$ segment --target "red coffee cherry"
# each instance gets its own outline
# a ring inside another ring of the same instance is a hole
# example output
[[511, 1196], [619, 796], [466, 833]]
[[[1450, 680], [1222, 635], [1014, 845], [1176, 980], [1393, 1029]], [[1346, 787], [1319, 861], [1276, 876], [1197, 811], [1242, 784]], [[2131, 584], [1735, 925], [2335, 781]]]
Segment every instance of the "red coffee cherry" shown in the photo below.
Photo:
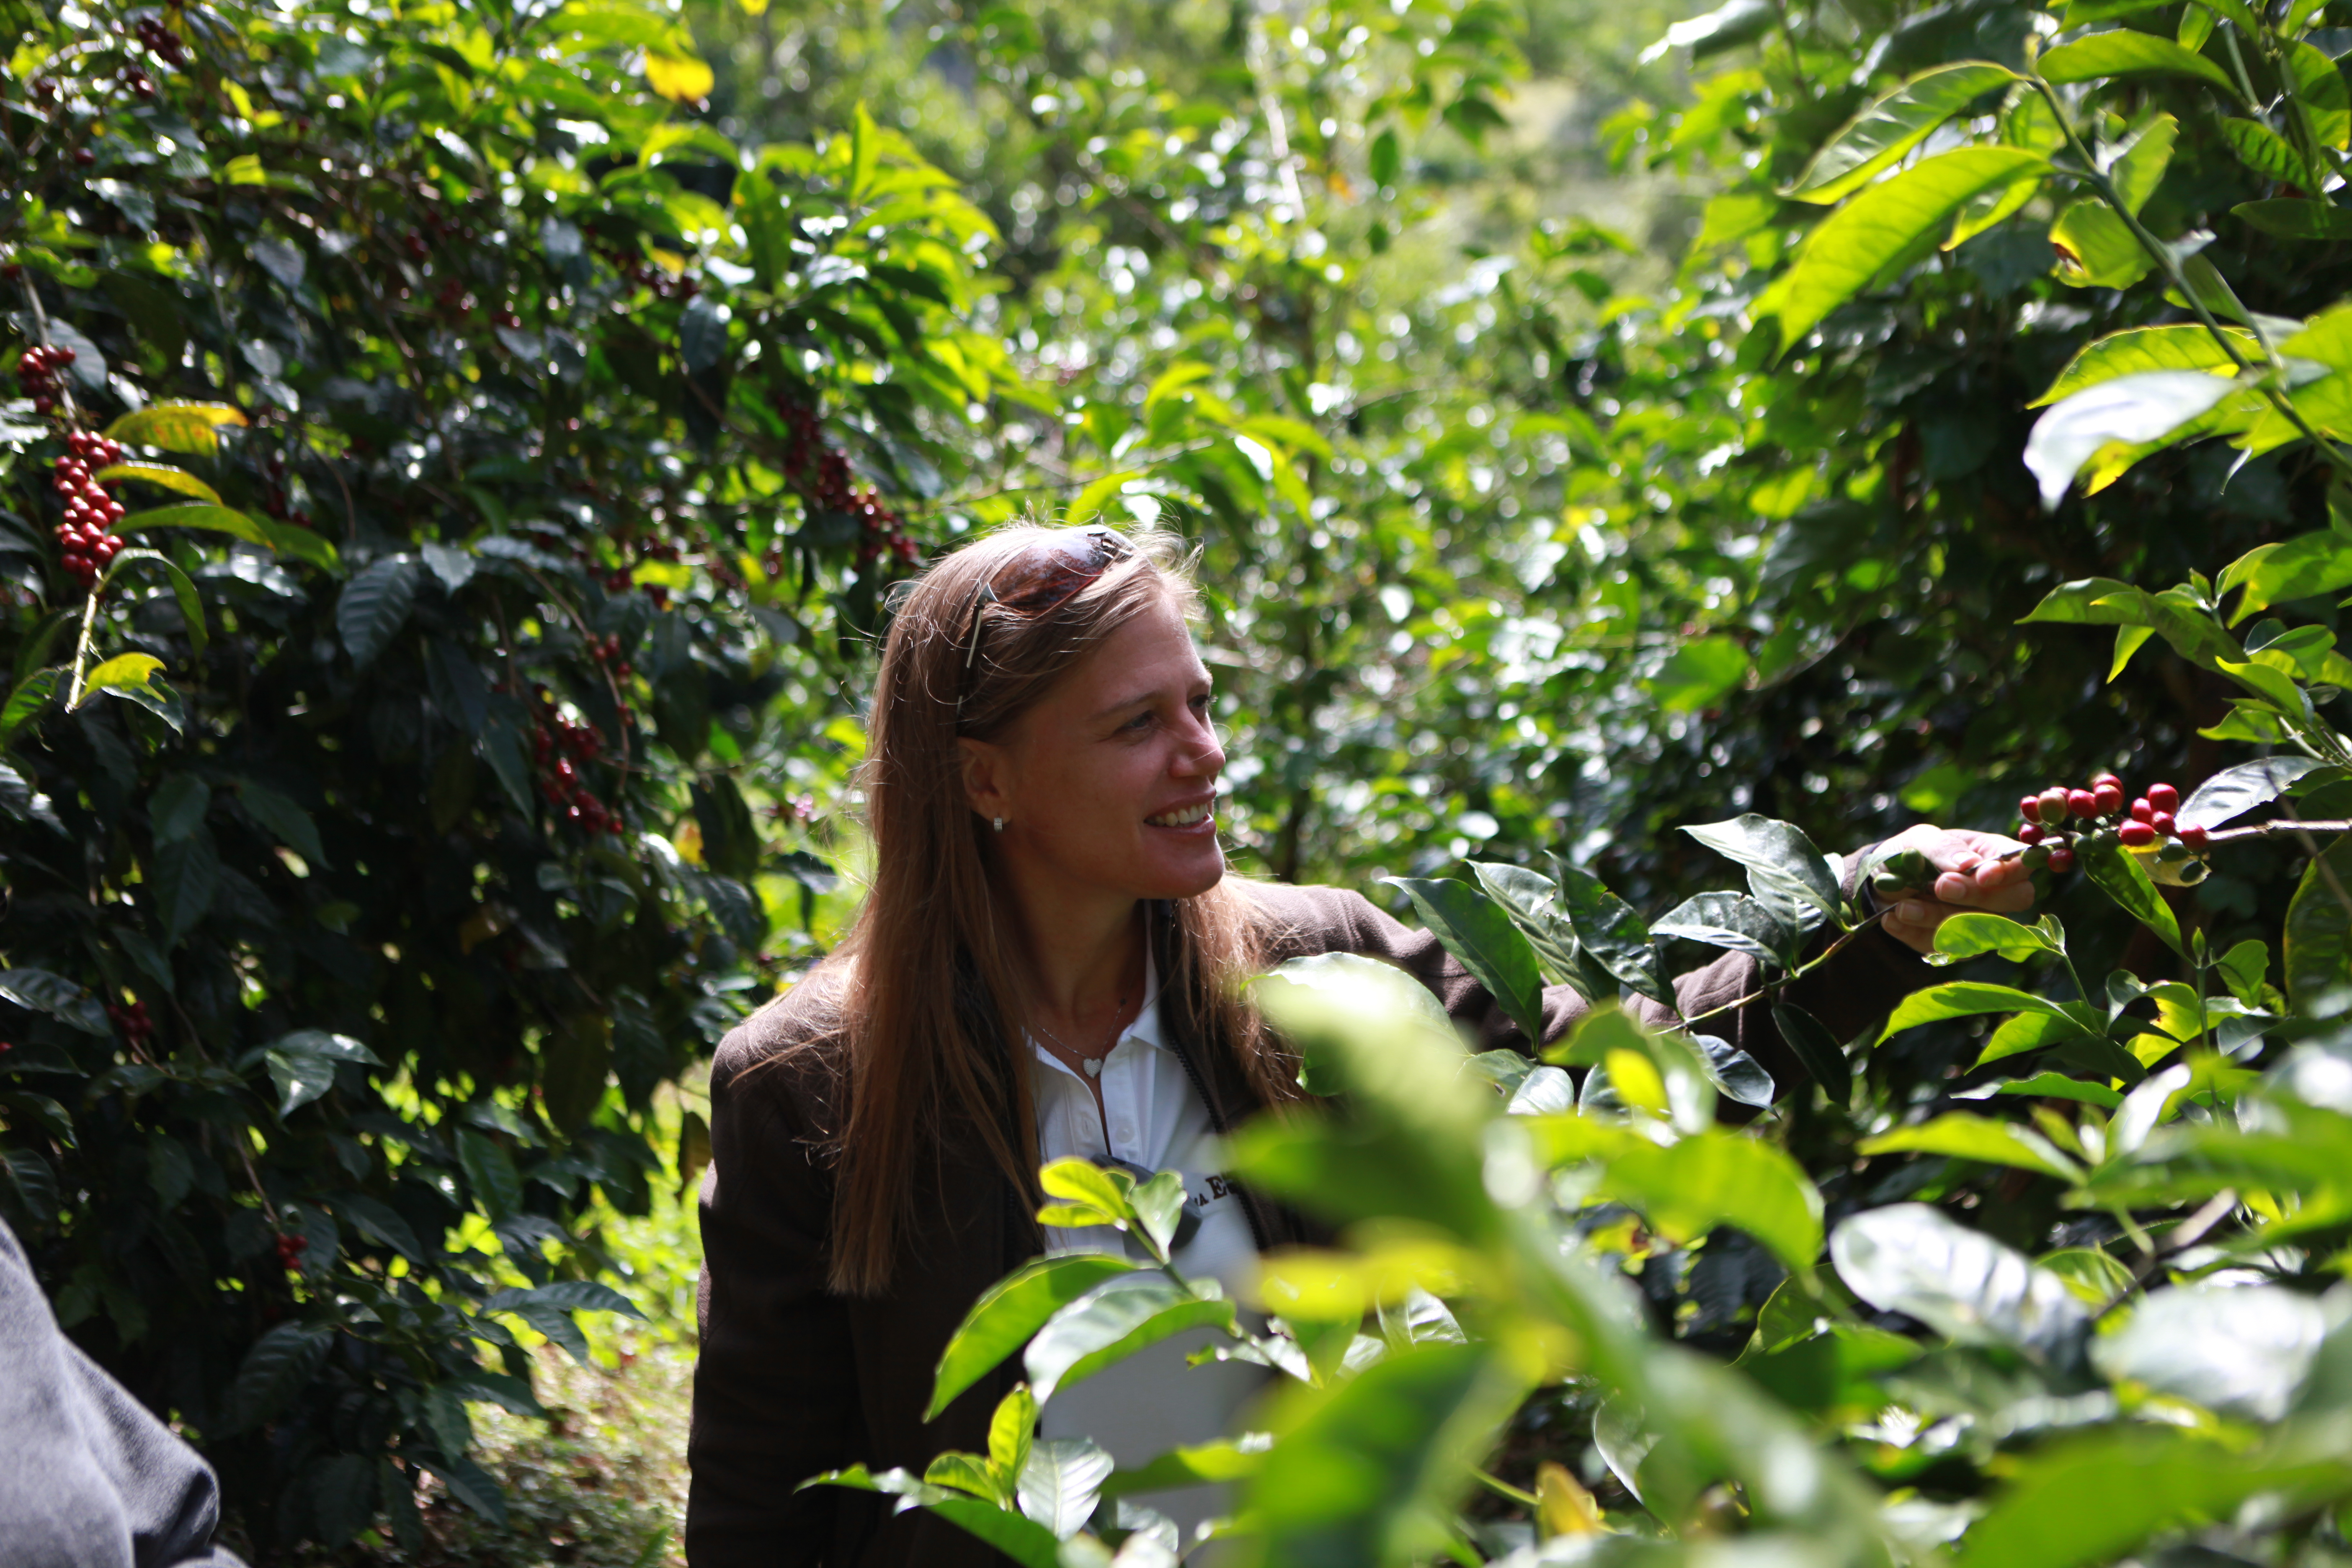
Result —
[[2041, 802], [2040, 796], [2035, 794], [2021, 797], [2019, 803], [2019, 814], [2028, 824], [2036, 823], [2040, 820]]
[[2095, 784], [2093, 794], [2098, 814], [2103, 816], [2113, 815], [2123, 807], [2125, 796], [2120, 785], [2113, 783], [2099, 782]]
[[2124, 823], [2117, 830], [2117, 837], [2120, 843], [2128, 847], [2143, 847], [2154, 843], [2158, 836], [2156, 828], [2147, 822], [2134, 820]]
[[2053, 786], [2042, 792], [2040, 800], [2041, 808], [2040, 820], [2046, 825], [2059, 825], [2065, 821], [2070, 812], [2069, 792], [2059, 786]]
[[2177, 830], [2176, 817], [2172, 812], [2160, 810], [2155, 813], [2150, 824], [2154, 831], [2160, 837], [2175, 837]]
[[2148, 799], [2143, 797], [2133, 800], [2129, 808], [2129, 814], [2132, 819], [2144, 823], [2151, 821], [2155, 814], [2155, 807]]
[[2043, 839], [2044, 830], [2036, 823], [2029, 821], [2020, 827], [2015, 836], [2021, 842], [2030, 846], [2040, 843]]
[[2047, 864], [2052, 872], [2063, 873], [2073, 870], [2076, 856], [2072, 847], [2064, 845], [2055, 845], [2051, 847]]
[[2096, 798], [2090, 790], [2078, 790], [2070, 791], [2067, 799], [2068, 808], [2073, 815], [2087, 818], [2100, 814], [2100, 808]]
[[2178, 791], [2171, 784], [2159, 782], [2149, 785], [2147, 792], [2147, 797], [2152, 807], [2158, 812], [2170, 813], [2177, 812], [2180, 798]]
[[2112, 786], [2120, 791], [2122, 787], [2122, 782], [2119, 776], [2110, 772], [2103, 772], [2095, 775], [2090, 783], [2094, 791], [2105, 786]]
[[2210, 830], [2199, 825], [2179, 829], [2179, 836], [2181, 843], [2190, 849], [2202, 852], [2210, 844]]

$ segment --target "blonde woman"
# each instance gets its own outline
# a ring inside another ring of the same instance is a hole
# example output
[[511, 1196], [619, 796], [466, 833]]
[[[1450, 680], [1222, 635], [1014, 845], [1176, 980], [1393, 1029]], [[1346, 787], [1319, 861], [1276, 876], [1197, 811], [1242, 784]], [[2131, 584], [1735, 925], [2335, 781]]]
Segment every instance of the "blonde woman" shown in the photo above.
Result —
[[[1046, 1245], [1034, 1219], [1039, 1163], [1068, 1154], [1186, 1174], [1190, 1198], [1179, 1261], [1188, 1273], [1238, 1279], [1256, 1250], [1303, 1238], [1301, 1222], [1215, 1168], [1216, 1137], [1256, 1113], [1303, 1100], [1293, 1059], [1247, 1007], [1241, 982], [1292, 955], [1343, 950], [1396, 962], [1426, 983], [1457, 1020], [1489, 1044], [1527, 1044], [1459, 964], [1355, 892], [1228, 879], [1215, 829], [1216, 785], [1225, 759], [1211, 720], [1211, 679], [1190, 634], [1197, 597], [1179, 550], [1163, 536], [1017, 527], [987, 536], [937, 563], [899, 600], [878, 671], [865, 782], [876, 861], [866, 901], [840, 950], [725, 1041], [712, 1071], [713, 1160], [702, 1188], [703, 1275], [686, 1544], [697, 1567], [951, 1568], [1003, 1562], [975, 1539], [920, 1510], [890, 1516], [886, 1497], [797, 1483], [854, 1461], [919, 1471], [942, 1448], [985, 1449], [988, 1415], [1019, 1373], [1017, 1356], [928, 1425], [921, 1420], [940, 1350], [979, 1293]], [[1909, 900], [1796, 991], [1843, 1038], [1919, 982], [1914, 954], [1954, 905], [2021, 910], [2032, 897], [1998, 837], [1916, 826], [1902, 837], [1942, 869], [1933, 900]], [[1087, 1430], [1126, 1464], [1214, 1435], [1250, 1389], [1244, 1368], [1188, 1368], [1166, 1354], [1121, 1363], [1052, 1401], [1046, 1420]], [[1785, 1085], [1801, 1075], [1762, 1008], [1732, 1014], [1725, 1032]], [[1737, 998], [1752, 987], [1753, 961], [1733, 954], [1676, 983], [1686, 1011]], [[1546, 994], [1547, 1037], [1565, 1031], [1584, 1004], [1564, 987]]]

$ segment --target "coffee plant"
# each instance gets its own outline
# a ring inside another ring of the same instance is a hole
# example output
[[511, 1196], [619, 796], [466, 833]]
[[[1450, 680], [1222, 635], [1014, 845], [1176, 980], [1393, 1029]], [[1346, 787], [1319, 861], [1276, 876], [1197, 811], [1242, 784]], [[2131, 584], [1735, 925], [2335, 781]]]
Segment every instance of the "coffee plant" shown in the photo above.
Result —
[[[2116, 968], [2091, 985], [2061, 921], [1962, 912], [1940, 926], [1929, 963], [1971, 974], [1920, 986], [1858, 1037], [1842, 1042], [1786, 993], [1878, 921], [1849, 886], [1893, 898], [1920, 889], [1916, 850], [1843, 868], [1790, 825], [1750, 815], [1686, 831], [1747, 869], [1747, 890], [1705, 892], [1647, 923], [1586, 871], [1473, 862], [1472, 878], [1404, 883], [1433, 931], [1535, 1038], [1546, 984], [1573, 987], [1593, 1009], [1538, 1060], [1508, 1049], [1471, 1056], [1417, 982], [1347, 955], [1293, 961], [1259, 986], [1259, 999], [1304, 1051], [1303, 1082], [1336, 1098], [1317, 1113], [1258, 1122], [1234, 1141], [1237, 1173], [1339, 1228], [1343, 1246], [1269, 1255], [1243, 1304], [1171, 1262], [1184, 1184], [1065, 1160], [1042, 1171], [1046, 1226], [1115, 1226], [1137, 1256], [1058, 1255], [1028, 1265], [982, 1296], [940, 1362], [934, 1411], [1017, 1353], [1024, 1378], [996, 1408], [987, 1454], [943, 1454], [920, 1476], [855, 1467], [812, 1481], [880, 1490], [951, 1520], [1030, 1567], [1173, 1563], [1209, 1535], [1235, 1537], [1265, 1563], [1937, 1563], [2047, 1568], [2116, 1561], [2326, 1563], [2352, 1553], [2352, 914], [2345, 738], [2312, 716], [2310, 679], [2281, 655], [2241, 721], [2282, 725], [2301, 745], [2219, 772], [2185, 798], [2163, 783], [2127, 804], [2115, 775], [2027, 797], [2028, 857], [2045, 892], [2064, 855], [2170, 953], [2168, 978]], [[1037, 1437], [1039, 1409], [1059, 1391], [1171, 1334], [1206, 1326], [1286, 1381], [1255, 1413], [1264, 1427], [1123, 1468], [1088, 1439]], [[2311, 847], [2278, 937], [2215, 947], [2165, 899], [2233, 844], [2274, 837]], [[1685, 942], [1753, 956], [1757, 991], [1668, 1030], [1641, 1022], [1634, 1001], [1669, 1002], [1667, 952]], [[1767, 1005], [1809, 1081], [1776, 1087], [1756, 1061], [1705, 1030], [1736, 1005]], [[1235, 1513], [1189, 1540], [1135, 1495], [1216, 1480], [1240, 1488]], [[2247, 663], [2211, 605], [2116, 619], [2227, 663]], [[2115, 584], [2054, 593], [2041, 618], [2065, 621], [2082, 603], [2157, 605]]]
[[689, 111], [711, 77], [670, 11], [628, 0], [494, 7], [5, 5], [12, 52], [0, 103], [0, 274], [16, 394], [0, 411], [0, 851], [7, 903], [0, 1004], [0, 1210], [32, 1254], [68, 1333], [194, 1440], [221, 1472], [239, 1542], [259, 1557], [382, 1525], [413, 1544], [422, 1477], [495, 1517], [500, 1491], [470, 1455], [470, 1405], [536, 1413], [526, 1343], [588, 1350], [576, 1313], [633, 1311], [599, 1243], [600, 1215], [643, 1213], [655, 1184], [690, 1182], [709, 1145], [691, 1108], [675, 1149], [654, 1144], [651, 1098], [707, 1049], [795, 951], [835, 875], [803, 827], [856, 747], [831, 692], [887, 580], [919, 558], [972, 410], [998, 395], [1002, 353], [969, 323], [991, 225], [901, 139], [861, 114], [812, 142], [738, 147]]

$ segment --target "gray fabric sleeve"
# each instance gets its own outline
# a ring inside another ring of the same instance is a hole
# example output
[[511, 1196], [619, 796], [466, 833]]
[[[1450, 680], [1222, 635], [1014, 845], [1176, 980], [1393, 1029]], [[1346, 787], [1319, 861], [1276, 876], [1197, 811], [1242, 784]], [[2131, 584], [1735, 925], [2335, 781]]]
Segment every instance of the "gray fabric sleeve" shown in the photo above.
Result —
[[16, 1237], [0, 1224], [0, 1559], [14, 1568], [242, 1568], [236, 1556], [212, 1544], [219, 1508], [215, 1477], [195, 1452], [63, 1335]]

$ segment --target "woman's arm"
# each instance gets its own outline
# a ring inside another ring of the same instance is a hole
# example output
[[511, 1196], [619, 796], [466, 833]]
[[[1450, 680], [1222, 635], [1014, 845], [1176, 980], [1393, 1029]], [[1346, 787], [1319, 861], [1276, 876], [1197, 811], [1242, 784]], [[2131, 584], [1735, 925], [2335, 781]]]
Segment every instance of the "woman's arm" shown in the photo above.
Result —
[[824, 1289], [832, 1183], [812, 1158], [791, 1093], [792, 1063], [768, 1061], [740, 1032], [722, 1046], [711, 1079], [712, 1160], [702, 1184], [700, 1222], [705, 1258], [698, 1311], [700, 1331], [688, 1454], [692, 1476], [686, 1526], [687, 1554], [694, 1568], [794, 1568], [846, 1563], [877, 1520], [869, 1495], [827, 1487], [795, 1492], [801, 1480], [865, 1457], [846, 1302]]
[[[1911, 897], [1891, 905], [1880, 928], [1861, 932], [1831, 962], [1789, 984], [1778, 998], [1804, 1008], [1843, 1041], [1880, 1022], [1901, 998], [1932, 977], [1916, 955], [1932, 948], [1936, 928], [1949, 915], [1969, 908], [2019, 913], [2033, 900], [2024, 867], [1999, 857], [2020, 847], [2005, 837], [1919, 825], [1881, 846], [1867, 847], [1846, 858], [1846, 893], [1871, 912], [1877, 908], [1858, 873], [1873, 850], [1918, 849], [1938, 870], [1933, 897]], [[1340, 889], [1255, 884], [1250, 889], [1273, 921], [1269, 957], [1276, 961], [1317, 952], [1350, 952], [1396, 963], [1427, 984], [1456, 1023], [1468, 1028], [1485, 1047], [1528, 1048], [1523, 1034], [1474, 976], [1447, 952], [1433, 934], [1406, 927], [1359, 894]], [[1759, 1000], [1707, 1019], [1698, 1028], [1751, 1055], [1783, 1089], [1807, 1076], [1772, 1023], [1768, 1001]], [[1765, 977], [1756, 959], [1727, 953], [1673, 981], [1680, 1016], [1692, 1018], [1754, 996]], [[1564, 1036], [1589, 1008], [1582, 997], [1567, 986], [1549, 986], [1543, 993], [1545, 1041]], [[1663, 1026], [1678, 1022], [1673, 1011], [1644, 1000], [1636, 1005], [1644, 1020]]]

